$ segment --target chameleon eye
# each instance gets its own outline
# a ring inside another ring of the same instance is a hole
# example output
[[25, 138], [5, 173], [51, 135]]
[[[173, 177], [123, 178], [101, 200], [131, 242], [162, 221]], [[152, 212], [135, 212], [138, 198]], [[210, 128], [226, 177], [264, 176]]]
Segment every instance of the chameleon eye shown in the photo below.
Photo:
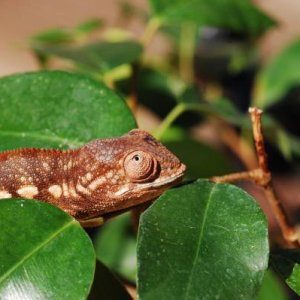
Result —
[[156, 176], [158, 169], [157, 163], [156, 159], [151, 156], [150, 154], [143, 151], [135, 151], [127, 155], [127, 156], [124, 161], [124, 169], [126, 174], [129, 178], [131, 182], [146, 182], [152, 180]]

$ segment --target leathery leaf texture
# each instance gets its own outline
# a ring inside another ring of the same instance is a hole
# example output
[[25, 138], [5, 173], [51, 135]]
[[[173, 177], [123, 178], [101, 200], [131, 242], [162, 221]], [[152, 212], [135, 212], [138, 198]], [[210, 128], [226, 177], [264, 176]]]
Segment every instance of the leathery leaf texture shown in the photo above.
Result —
[[134, 118], [123, 99], [103, 84], [85, 76], [59, 71], [41, 71], [14, 75], [0, 78], [0, 150], [22, 147], [63, 148], [75, 148], [92, 139], [118, 136], [127, 132], [136, 126]]
[[7, 299], [85, 299], [88, 294], [93, 278], [95, 266], [95, 255], [92, 243], [77, 221], [59, 209], [51, 205], [37, 201], [17, 199], [0, 200], [0, 229], [0, 299]]
[[268, 243], [267, 225], [264, 215], [252, 197], [237, 187], [225, 184], [215, 184], [205, 180], [200, 180], [168, 191], [159, 198], [142, 216], [139, 230], [138, 241], [138, 293], [141, 299], [256, 299], [267, 266], [269, 250]]

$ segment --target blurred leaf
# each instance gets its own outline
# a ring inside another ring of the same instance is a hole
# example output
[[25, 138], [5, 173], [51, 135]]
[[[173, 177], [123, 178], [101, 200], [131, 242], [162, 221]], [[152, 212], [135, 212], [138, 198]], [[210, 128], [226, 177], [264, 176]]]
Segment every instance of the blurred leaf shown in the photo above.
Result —
[[96, 254], [98, 259], [111, 269], [120, 274], [124, 277], [133, 282], [135, 282], [136, 274], [136, 240], [135, 236], [132, 231], [132, 225], [130, 217], [130, 214], [125, 214], [120, 216], [109, 221], [103, 225], [96, 238], [95, 243]]
[[35, 35], [31, 38], [31, 42], [34, 43], [57, 44], [66, 43], [73, 41], [74, 38], [72, 33], [64, 29], [60, 28], [54, 28], [39, 33]]
[[142, 216], [140, 223], [138, 239], [138, 292], [140, 300], [151, 299], [255, 299], [268, 264], [268, 242], [267, 225], [265, 217], [253, 198], [235, 186], [212, 183], [204, 180], [199, 180], [193, 183], [169, 190], [160, 197]]
[[280, 129], [278, 129], [277, 132], [277, 144], [279, 149], [283, 155], [287, 160], [291, 160], [292, 156], [292, 148], [290, 140], [288, 135], [284, 130]]
[[229, 0], [223, 1], [215, 0], [211, 1], [199, 0], [191, 0], [187, 1], [181, 0], [167, 0], [163, 1], [155, 0], [149, 0], [150, 5], [152, 8], [154, 15], [164, 23], [193, 22], [199, 25], [202, 25], [227, 28], [237, 32], [241, 32], [249, 35], [256, 36], [261, 34], [274, 25], [274, 22], [268, 17], [254, 6], [250, 0]]
[[163, 135], [161, 141], [170, 149], [187, 167], [186, 177], [189, 179], [204, 178], [225, 174], [231, 171], [227, 158], [218, 151], [209, 146], [198, 141], [192, 139], [187, 136], [182, 137], [179, 139], [171, 140], [169, 137], [166, 142]]
[[92, 139], [118, 136], [123, 134], [135, 127], [135, 121], [129, 109], [122, 98], [102, 84], [84, 76], [58, 71], [41, 72], [20, 74], [1, 78], [0, 83], [0, 149], [2, 150], [20, 147], [53, 147], [74, 148]]
[[300, 253], [299, 249], [284, 249], [278, 250], [271, 253], [271, 259], [270, 257], [271, 264], [275, 271], [278, 272], [285, 281], [289, 287], [293, 290], [300, 296]]
[[184, 95], [180, 98], [180, 102], [183, 103], [186, 111], [191, 111], [198, 112], [205, 116], [214, 115], [212, 116], [218, 117], [236, 125], [243, 125], [248, 120], [248, 116], [246, 117], [239, 111], [236, 108], [229, 100], [220, 98], [213, 101], [207, 102], [199, 99], [198, 104], [195, 98], [185, 98]]
[[282, 51], [282, 52], [270, 61], [262, 70], [258, 77], [257, 86], [257, 93], [255, 94], [254, 105], [259, 107], [264, 108], [268, 107], [282, 100], [284, 97], [290, 90], [292, 88], [300, 85], [300, 64], [299, 60], [300, 44], [300, 40], [293, 43]]
[[103, 265], [102, 263], [97, 260], [96, 265], [96, 270], [93, 284], [89, 295], [87, 300], [97, 300], [101, 299], [118, 300], [129, 300], [133, 298], [129, 295], [124, 287], [116, 277], [110, 272], [108, 268]]
[[103, 21], [100, 19], [92, 19], [84, 22], [75, 27], [74, 32], [78, 34], [87, 34], [92, 32], [98, 29], [103, 25]]
[[66, 28], [54, 28], [47, 30], [41, 32], [33, 36], [30, 40], [33, 45], [38, 44], [43, 44], [54, 45], [66, 43], [73, 42], [78, 38], [86, 35], [94, 31], [102, 26], [102, 20], [98, 19], [92, 19], [84, 22], [78, 25], [74, 29]]
[[288, 298], [284, 290], [282, 285], [279, 281], [271, 271], [272, 270], [268, 270], [265, 274], [260, 291], [259, 292], [258, 300], [288, 300]]
[[245, 122], [245, 118], [243, 114], [239, 111], [236, 108], [229, 100], [225, 99], [217, 99], [217, 100], [207, 103], [206, 105], [201, 103], [202, 106], [204, 111], [207, 110], [207, 112], [219, 117], [233, 124], [237, 125], [241, 125]]
[[143, 50], [142, 46], [139, 43], [131, 41], [124, 41], [122, 42], [96, 42], [81, 46], [36, 46], [35, 49], [38, 53], [53, 57], [57, 57], [69, 60], [76, 64], [86, 67], [95, 72], [105, 72], [110, 70], [123, 64], [128, 64], [138, 60]]
[[64, 212], [53, 206], [39, 201], [9, 199], [0, 201], [0, 262], [0, 291], [1, 299], [85, 299], [89, 291], [92, 282], [95, 265], [95, 256], [92, 243], [77, 221]]

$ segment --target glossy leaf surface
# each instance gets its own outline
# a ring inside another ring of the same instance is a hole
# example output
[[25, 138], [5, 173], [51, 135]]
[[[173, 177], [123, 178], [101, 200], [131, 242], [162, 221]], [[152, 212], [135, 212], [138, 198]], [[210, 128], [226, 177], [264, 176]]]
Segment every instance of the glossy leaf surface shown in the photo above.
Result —
[[92, 139], [110, 137], [122, 135], [135, 127], [135, 121], [129, 109], [123, 99], [103, 84], [84, 76], [57, 71], [38, 72], [21, 74], [0, 78], [0, 85], [0, 150], [22, 147], [46, 147], [75, 148]]
[[0, 299], [7, 299], [85, 299], [88, 293], [93, 279], [95, 264], [95, 256], [92, 243], [77, 221], [56, 207], [38, 201], [9, 199], [0, 201], [0, 262]]
[[138, 291], [140, 299], [250, 299], [255, 299], [268, 264], [268, 242], [267, 227], [265, 217], [256, 203], [248, 194], [234, 186], [228, 185], [214, 184], [204, 180], [197, 181], [168, 191], [164, 194], [142, 215], [138, 240]]

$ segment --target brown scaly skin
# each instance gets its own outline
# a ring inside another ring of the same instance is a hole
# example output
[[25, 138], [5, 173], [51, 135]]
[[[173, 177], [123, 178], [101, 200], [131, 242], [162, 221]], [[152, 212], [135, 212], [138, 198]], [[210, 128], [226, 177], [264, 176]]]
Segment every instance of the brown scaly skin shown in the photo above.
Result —
[[76, 150], [26, 149], [13, 150], [0, 153], [0, 199], [18, 197], [41, 200], [56, 205], [81, 221], [90, 220], [130, 208], [157, 197], [170, 187], [181, 181], [186, 167], [168, 150], [148, 133], [141, 130], [136, 129], [123, 136], [118, 138], [95, 140], [90, 142]]

